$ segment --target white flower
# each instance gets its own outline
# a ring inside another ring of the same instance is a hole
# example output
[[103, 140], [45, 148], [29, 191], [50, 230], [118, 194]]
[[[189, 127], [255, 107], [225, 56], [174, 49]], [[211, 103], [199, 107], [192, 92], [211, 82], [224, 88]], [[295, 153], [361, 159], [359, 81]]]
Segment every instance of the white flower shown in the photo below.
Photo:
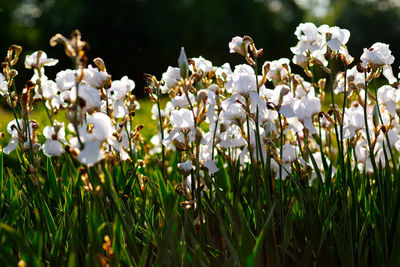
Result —
[[126, 160], [129, 159], [129, 155], [125, 150], [123, 147], [123, 144], [121, 144], [125, 141], [123, 139], [120, 143], [115, 136], [112, 136], [108, 138], [107, 141], [114, 150], [115, 151], [119, 153], [120, 157], [122, 160]]
[[[37, 51], [32, 54], [25, 57], [25, 66], [27, 69], [31, 69], [33, 67], [39, 69], [40, 69], [44, 66], [53, 66], [57, 64], [58, 62], [58, 60], [57, 59], [47, 58], [47, 54], [45, 52], [41, 51]], [[38, 57], [39, 55], [39, 59]]]
[[3, 151], [5, 154], [9, 154], [18, 147], [19, 142], [18, 135], [17, 125], [19, 125], [21, 128], [23, 124], [23, 120], [21, 119], [17, 120], [15, 120], [15, 119], [8, 123], [7, 127], [7, 131], [11, 136], [11, 138], [8, 144], [3, 150]]
[[104, 152], [102, 149], [102, 143], [101, 141], [93, 140], [95, 141], [86, 142], [85, 145], [84, 149], [80, 151], [80, 153], [77, 158], [82, 163], [88, 166], [92, 166], [103, 159], [104, 157]]
[[164, 86], [161, 87], [162, 93], [166, 93], [171, 89], [176, 86], [177, 82], [181, 79], [180, 69], [178, 68], [169, 66], [166, 72], [162, 74], [162, 81], [164, 82]]
[[234, 36], [229, 44], [230, 53], [237, 53], [243, 56], [246, 56], [250, 42], [246, 40], [244, 41], [242, 37], [236, 36], [235, 37]]
[[394, 77], [391, 65], [394, 61], [394, 56], [391, 55], [391, 51], [389, 49], [389, 45], [383, 43], [377, 42], [372, 47], [368, 49], [364, 48], [364, 51], [360, 58], [362, 62], [363, 67], [365, 68], [368, 66], [372, 67], [373, 69], [379, 67], [383, 66], [383, 74], [388, 80], [390, 84], [397, 82], [397, 79]]
[[78, 130], [80, 134], [82, 141], [84, 144], [84, 149], [80, 153], [77, 158], [84, 164], [90, 167], [104, 158], [104, 152], [102, 148], [102, 143], [112, 136], [113, 130], [111, 120], [106, 114], [100, 112], [96, 112], [88, 116], [87, 121], [87, 125], [81, 126]]
[[[273, 81], [276, 82], [287, 79], [288, 75], [288, 69], [290, 72], [290, 60], [286, 58], [280, 58], [282, 59], [271, 61], [267, 61], [264, 65], [268, 64], [270, 65], [269, 70], [266, 76], [269, 81]], [[284, 65], [285, 66], [287, 67], [285, 69]]]
[[[184, 94], [175, 96], [175, 97], [171, 99], [171, 101], [174, 107], [178, 107], [182, 108], [189, 105], [189, 102], [187, 98], [187, 96], [184, 92]], [[194, 95], [192, 93], [188, 93], [190, 102], [193, 104], [196, 100]]]
[[312, 116], [317, 113], [320, 112], [321, 108], [320, 99], [316, 98], [317, 97], [309, 98], [304, 97], [299, 101], [295, 101], [294, 107], [294, 111], [297, 116], [299, 120], [303, 122], [305, 128], [307, 128], [310, 132], [312, 134], [316, 133], [316, 131], [314, 126], [312, 122]]
[[84, 81], [89, 85], [95, 88], [100, 88], [106, 79], [107, 79], [108, 75], [106, 72], [102, 72], [97, 69], [98, 68], [93, 68], [90, 64], [87, 69], [86, 67], [84, 70]]
[[236, 147], [241, 147], [246, 145], [247, 144], [245, 139], [241, 135], [239, 127], [236, 125], [231, 125], [227, 130], [219, 135], [221, 141], [219, 145], [225, 148]]
[[[203, 71], [205, 73], [214, 71], [216, 69], [212, 66], [212, 62], [206, 59], [201, 56], [198, 58], [192, 58], [193, 62], [194, 61], [196, 69], [199, 70]], [[190, 64], [189, 68], [193, 73], [193, 66], [191, 65]]]
[[0, 74], [0, 95], [8, 95], [8, 84], [6, 80], [5, 79], [4, 75], [1, 72]]
[[345, 46], [348, 41], [350, 36], [350, 32], [348, 30], [344, 29], [340, 29], [338, 26], [330, 27], [327, 25], [321, 25], [318, 29], [320, 33], [322, 33], [326, 38], [326, 43], [331, 50], [333, 51], [337, 51], [341, 50], [342, 47]]
[[86, 129], [89, 127], [85, 126], [80, 127], [80, 133], [84, 140], [97, 140], [104, 141], [112, 135], [113, 129], [112, 125], [111, 120], [106, 114], [100, 112], [96, 112], [87, 117], [87, 125], [91, 125], [90, 130]]
[[112, 82], [111, 86], [108, 90], [108, 94], [111, 99], [116, 100], [124, 99], [127, 93], [128, 93], [135, 88], [135, 83], [126, 76], [120, 79], [122, 80], [117, 80]]
[[108, 90], [108, 96], [111, 103], [112, 101], [112, 107], [114, 112], [114, 116], [117, 118], [121, 118], [128, 114], [128, 109], [126, 104], [124, 100], [126, 96], [130, 91], [134, 89], [135, 85], [135, 83], [126, 76], [125, 76], [120, 80], [113, 81], [111, 86]]
[[303, 23], [299, 24], [295, 31], [295, 35], [297, 36], [298, 40], [303, 41], [311, 42], [313, 43], [317, 43], [321, 41], [321, 37], [316, 26], [312, 23], [308, 22], [307, 23]]
[[44, 154], [49, 157], [54, 156], [60, 156], [64, 151], [62, 144], [57, 140], [53, 140], [49, 139], [45, 141], [46, 142], [42, 145], [41, 149], [42, 148]]
[[320, 33], [317, 28], [314, 24], [307, 22], [309, 23], [301, 23], [296, 29], [295, 34], [299, 41], [296, 46], [291, 48], [292, 53], [294, 54], [293, 61], [294, 63], [303, 67], [306, 67], [307, 62], [309, 53], [312, 58], [318, 59], [325, 67], [328, 63], [325, 57], [326, 49], [324, 37]]
[[233, 91], [236, 92], [243, 94], [247, 94], [252, 91], [257, 91], [257, 87], [256, 78], [254, 72], [254, 71], [249, 65], [243, 64], [235, 67], [235, 70], [232, 76], [232, 83]]
[[46, 99], [48, 99], [56, 95], [57, 95], [58, 90], [59, 92], [57, 85], [54, 81], [49, 80], [45, 80], [47, 81], [42, 82], [42, 87], [43, 97]]
[[194, 169], [194, 165], [193, 167], [192, 164], [190, 160], [186, 160], [185, 162], [179, 163], [177, 164], [178, 168], [182, 169], [185, 172], [189, 172]]
[[9, 142], [7, 146], [3, 149], [3, 152], [8, 155], [9, 154], [17, 148], [19, 143], [18, 138], [14, 137], [12, 137]]
[[377, 96], [379, 104], [381, 104], [385, 105], [386, 110], [388, 110], [392, 116], [396, 116], [396, 107], [397, 103], [400, 99], [400, 95], [398, 89], [396, 89], [389, 85], [384, 85], [377, 90]]
[[282, 148], [282, 161], [285, 163], [289, 163], [295, 161], [297, 158], [297, 154], [295, 146], [294, 146], [290, 144], [285, 144]]
[[356, 135], [356, 131], [365, 127], [364, 118], [364, 110], [359, 104], [358, 106], [349, 108], [345, 110], [343, 136], [344, 139], [348, 139]]
[[75, 70], [67, 69], [57, 73], [55, 82], [56, 81], [58, 88], [62, 91], [69, 90], [76, 85], [76, 72]]
[[229, 99], [223, 102], [222, 106], [223, 110], [222, 117], [222, 122], [228, 125], [232, 123], [237, 123], [241, 124], [245, 119], [246, 118], [246, 114], [244, 110], [240, 104], [235, 102], [233, 103], [228, 103]]
[[370, 48], [369, 49], [365, 48], [363, 53], [360, 58], [363, 64], [363, 67], [367, 67], [369, 65], [373, 67], [376, 66], [391, 65], [394, 61], [394, 56], [391, 55], [391, 51], [389, 49], [389, 45], [383, 43], [377, 42]]
[[175, 110], [171, 112], [171, 118], [170, 116], [171, 125], [175, 128], [183, 129], [184, 128], [189, 128], [194, 127], [194, 120], [192, 111], [191, 111], [187, 109], [183, 108], [179, 110]]
[[[102, 103], [99, 91], [91, 86], [84, 84], [80, 83], [82, 84], [79, 84], [79, 91], [78, 93], [80, 98], [84, 100], [83, 110], [86, 111], [95, 108], [100, 108]], [[76, 88], [74, 87], [71, 91], [70, 97], [72, 101], [76, 101]]]
[[[351, 90], [351, 85], [354, 84], [358, 89], [364, 88], [365, 84], [365, 78], [363, 73], [358, 72], [357, 67], [358, 66], [355, 66], [348, 70], [347, 71], [346, 92], [349, 93], [350, 88]], [[337, 75], [336, 80], [336, 86], [334, 90], [335, 95], [336, 94], [344, 92], [344, 72], [342, 72]]]
[[[17, 148], [20, 141], [18, 131], [18, 124], [23, 130], [24, 128], [24, 121], [21, 119], [15, 120], [15, 119], [8, 123], [7, 127], [7, 131], [11, 136], [11, 138], [8, 145], [3, 149], [4, 154], [8, 154], [10, 153]], [[33, 128], [34, 122], [30, 121], [29, 124], [29, 131], [31, 134], [31, 139], [33, 138], [32, 133], [33, 135]], [[29, 140], [23, 143], [25, 148], [29, 147]]]
[[218, 167], [216, 165], [216, 160], [214, 160], [212, 161], [203, 162], [204, 167], [206, 167], [209, 171], [211, 175], [219, 171]]

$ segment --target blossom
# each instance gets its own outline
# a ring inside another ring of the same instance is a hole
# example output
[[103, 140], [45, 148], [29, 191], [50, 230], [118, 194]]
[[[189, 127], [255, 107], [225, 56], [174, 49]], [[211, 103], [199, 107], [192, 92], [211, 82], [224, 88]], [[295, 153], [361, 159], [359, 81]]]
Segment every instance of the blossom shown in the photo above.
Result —
[[5, 79], [4, 75], [1, 72], [0, 74], [0, 95], [5, 96], [3, 95], [8, 95], [8, 84], [6, 80]]
[[248, 50], [248, 49], [250, 42], [247, 40], [243, 40], [243, 38], [238, 36], [234, 36], [229, 44], [230, 53], [235, 53], [239, 54], [243, 56], [247, 56]]
[[383, 67], [383, 74], [388, 80], [391, 84], [396, 82], [398, 80], [394, 77], [391, 65], [394, 61], [394, 57], [389, 49], [389, 45], [383, 43], [377, 42], [369, 49], [365, 48], [363, 53], [360, 58], [362, 62], [363, 67], [366, 68], [369, 66], [374, 69], [379, 67]]
[[[100, 94], [98, 90], [89, 85], [84, 84], [80, 83], [82, 84], [79, 84], [79, 89], [78, 93], [80, 98], [85, 101], [82, 104], [83, 110], [86, 111], [96, 108], [100, 108], [102, 103], [101, 100]], [[74, 87], [71, 91], [70, 97], [72, 101], [76, 101], [77, 96], [76, 95], [76, 88]]]
[[11, 138], [8, 144], [3, 150], [3, 151], [5, 154], [9, 154], [18, 147], [19, 142], [18, 135], [18, 130], [17, 125], [23, 126], [22, 125], [23, 122], [22, 119], [16, 120], [15, 119], [8, 123], [7, 127], [7, 131], [11, 136]]
[[188, 172], [189, 172], [194, 169], [194, 165], [193, 167], [192, 164], [190, 160], [186, 160], [185, 162], [179, 163], [177, 164], [178, 168], [182, 169], [183, 171], [187, 173]]
[[30, 139], [26, 138], [24, 130], [26, 126], [24, 120], [20, 119], [15, 119], [11, 121], [10, 121], [7, 126], [7, 131], [11, 136], [11, 138], [8, 144], [3, 150], [4, 154], [9, 154], [17, 148], [20, 142], [24, 142], [23, 143], [24, 148], [28, 148], [30, 144], [29, 140], [33, 139], [33, 127], [37, 128], [37, 123], [33, 121], [29, 121], [29, 127]]
[[394, 56], [391, 55], [391, 51], [389, 49], [389, 45], [383, 43], [377, 42], [377, 43], [373, 44], [371, 48], [367, 49], [368, 48], [364, 48], [364, 51], [360, 58], [365, 68], [369, 65], [372, 66], [376, 66], [389, 65], [393, 64], [394, 60]]
[[171, 125], [175, 128], [179, 128], [181, 129], [186, 128], [190, 128], [194, 126], [194, 120], [192, 111], [184, 108], [183, 109], [177, 110], [172, 111], [171, 114], [170, 121], [171, 119]]
[[56, 81], [58, 88], [62, 91], [69, 90], [76, 85], [76, 72], [75, 70], [67, 69], [57, 73], [55, 81]]
[[290, 144], [285, 144], [282, 148], [282, 161], [285, 163], [287, 163], [295, 161], [297, 158], [297, 154], [295, 146], [294, 146]]
[[398, 89], [396, 89], [389, 85], [385, 85], [377, 89], [377, 98], [379, 103], [384, 105], [387, 111], [388, 110], [392, 116], [396, 116], [396, 107], [397, 103], [400, 99], [400, 95], [398, 91]]
[[309, 57], [315, 58], [325, 66], [326, 66], [328, 62], [325, 58], [326, 48], [324, 38], [319, 32], [317, 27], [312, 23], [301, 23], [296, 29], [295, 34], [299, 41], [296, 46], [291, 48], [292, 53], [294, 54], [293, 61], [295, 64], [299, 65], [304, 68], [307, 64]]
[[45, 142], [41, 147], [45, 155], [50, 157], [53, 156], [60, 156], [64, 151], [62, 144], [62, 142], [65, 143], [65, 132], [64, 123], [60, 123], [56, 121], [54, 121], [54, 125], [53, 127], [49, 126], [46, 126], [43, 131], [43, 135], [45, 136], [47, 140]]
[[[215, 69], [212, 65], [212, 62], [208, 60], [201, 56], [197, 58], [192, 58], [192, 59], [194, 62], [196, 69], [199, 70], [203, 71], [205, 73], [215, 71]], [[192, 65], [190, 65], [189, 68], [192, 72], [194, 71]]]
[[126, 115], [128, 114], [128, 110], [127, 106], [124, 101], [124, 100], [126, 96], [130, 91], [134, 89], [135, 85], [135, 83], [126, 76], [125, 76], [120, 80], [113, 81], [111, 86], [108, 90], [108, 94], [109, 98], [112, 102], [113, 112], [114, 110], [114, 116], [117, 118], [121, 118]]
[[25, 68], [29, 69], [34, 68], [40, 69], [44, 66], [53, 66], [57, 64], [58, 62], [58, 60], [57, 59], [47, 58], [47, 54], [43, 51], [36, 51], [30, 55], [26, 56], [25, 61]]
[[254, 71], [249, 65], [243, 64], [235, 67], [234, 73], [232, 75], [232, 87], [234, 92], [242, 93], [243, 94], [247, 94], [252, 91], [256, 91], [257, 90], [257, 86], [256, 79]]
[[348, 41], [350, 36], [350, 32], [348, 30], [344, 29], [340, 29], [338, 26], [330, 27], [328, 25], [324, 24], [319, 27], [318, 30], [321, 34], [325, 35], [326, 41], [327, 46], [333, 51], [338, 51], [342, 49], [346, 44]]
[[[181, 130], [184, 130], [185, 132], [190, 131], [193, 126], [194, 128], [194, 120], [192, 111], [189, 110], [185, 108], [183, 108], [179, 110], [174, 110], [171, 112], [170, 121], [174, 129], [171, 132], [168, 137], [163, 140], [162, 142], [164, 146], [169, 146], [170, 143], [174, 140], [178, 138], [182, 134]], [[190, 134], [193, 135], [193, 133]]]
[[[355, 66], [348, 70], [347, 71], [346, 92], [349, 93], [351, 89], [359, 89], [364, 88], [365, 84], [365, 78], [363, 73], [358, 72], [357, 67], [358, 66]], [[334, 93], [336, 94], [344, 92], [344, 72], [342, 72], [337, 75], [334, 89]]]
[[93, 68], [90, 64], [87, 69], [86, 67], [84, 70], [84, 76], [83, 80], [89, 85], [95, 88], [100, 88], [102, 85], [106, 80], [108, 76], [109, 75], [105, 72], [99, 71], [97, 68]]
[[179, 68], [169, 66], [166, 72], [162, 74], [162, 80], [164, 83], [165, 84], [161, 87], [162, 93], [166, 93], [171, 89], [176, 86], [177, 82], [181, 79], [181, 75], [180, 70]]
[[80, 127], [78, 130], [84, 146], [77, 158], [84, 164], [88, 166], [92, 166], [104, 158], [104, 152], [102, 149], [102, 143], [112, 136], [113, 130], [111, 120], [106, 114], [100, 112], [96, 112], [87, 117], [87, 124]]
[[285, 80], [287, 79], [290, 71], [290, 60], [286, 58], [280, 58], [282, 59], [272, 61], [268, 61], [263, 65], [269, 64], [269, 70], [266, 76], [269, 81], [272, 81], [276, 83], [280, 81]]

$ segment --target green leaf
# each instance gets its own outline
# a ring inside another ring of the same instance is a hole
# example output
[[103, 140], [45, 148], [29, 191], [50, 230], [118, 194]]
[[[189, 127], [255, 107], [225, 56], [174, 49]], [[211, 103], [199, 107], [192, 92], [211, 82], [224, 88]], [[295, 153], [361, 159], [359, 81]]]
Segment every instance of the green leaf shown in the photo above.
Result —
[[43, 200], [42, 204], [44, 215], [45, 215], [46, 223], [48, 227], [50, 232], [54, 235], [56, 234], [57, 230], [53, 217], [46, 202], [44, 201]]
[[271, 208], [268, 216], [259, 235], [256, 240], [256, 243], [253, 249], [253, 251], [250, 256], [246, 258], [246, 265], [249, 266], [257, 266], [261, 264], [257, 260], [260, 254], [262, 246], [266, 232], [274, 211], [275, 210], [276, 202], [274, 202]]
[[393, 244], [391, 253], [390, 258], [390, 262], [389, 266], [391, 267], [400, 266], [400, 252], [399, 254], [400, 248], [400, 219], [398, 219], [397, 225], [395, 233], [393, 240]]
[[53, 193], [58, 200], [59, 198], [59, 191], [57, 185], [57, 180], [55, 171], [52, 164], [51, 159], [50, 157], [47, 157], [47, 177], [49, 181]]
[[1, 151], [0, 154], [0, 197], [1, 195], [1, 194], [3, 186], [3, 151]]

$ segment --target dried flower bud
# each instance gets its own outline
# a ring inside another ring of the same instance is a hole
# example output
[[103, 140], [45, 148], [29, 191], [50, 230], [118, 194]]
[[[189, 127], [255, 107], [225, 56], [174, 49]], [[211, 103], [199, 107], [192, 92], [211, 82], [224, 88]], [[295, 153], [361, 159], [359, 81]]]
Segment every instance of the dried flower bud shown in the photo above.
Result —
[[197, 102], [206, 101], [207, 97], [208, 99], [208, 94], [207, 90], [203, 89], [202, 89], [198, 91], [197, 96]]
[[98, 57], [93, 60], [93, 61], [97, 67], [98, 67], [100, 71], [105, 72], [106, 72], [106, 69], [104, 61], [100, 58]]
[[18, 71], [14, 69], [11, 69], [9, 74], [10, 78], [14, 78], [18, 75]]
[[323, 78], [318, 81], [318, 85], [321, 91], [324, 91], [326, 84], [326, 80], [327, 79]]

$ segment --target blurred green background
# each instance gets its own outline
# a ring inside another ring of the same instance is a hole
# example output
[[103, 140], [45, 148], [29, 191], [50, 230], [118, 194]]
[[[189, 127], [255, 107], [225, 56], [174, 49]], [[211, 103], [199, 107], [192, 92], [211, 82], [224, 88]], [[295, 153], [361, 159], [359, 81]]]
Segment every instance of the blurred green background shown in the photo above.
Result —
[[[41, 49], [51, 57], [60, 58], [60, 62], [56, 67], [48, 68], [47, 73], [50, 78], [54, 78], [57, 71], [73, 66], [69, 59], [64, 55], [62, 47], [49, 47], [49, 40], [56, 32], [68, 36], [73, 29], [79, 29], [91, 46], [89, 58], [101, 57], [105, 60], [108, 71], [115, 80], [127, 75], [137, 83], [136, 93], [139, 97], [144, 96], [143, 87], [143, 73], [151, 73], [160, 77], [169, 65], [176, 66], [180, 47], [184, 46], [189, 57], [203, 56], [211, 60], [216, 66], [228, 62], [235, 64], [242, 62], [241, 56], [229, 54], [228, 43], [234, 35], [251, 35], [259, 47], [265, 48], [264, 60], [269, 60], [292, 56], [289, 48], [296, 44], [294, 33], [296, 26], [302, 22], [310, 21], [320, 24], [336, 25], [350, 30], [352, 34], [348, 45], [350, 53], [358, 60], [364, 47], [368, 47], [378, 41], [389, 43], [395, 57], [400, 59], [400, 0], [205, 0], [42, 0], [0, 0], [0, 56], [4, 57], [8, 46], [13, 43], [23, 46], [25, 54]], [[19, 63], [20, 76], [17, 84], [20, 89], [32, 74], [31, 70], [23, 70], [23, 59]], [[398, 63], [393, 70], [397, 75]]]

